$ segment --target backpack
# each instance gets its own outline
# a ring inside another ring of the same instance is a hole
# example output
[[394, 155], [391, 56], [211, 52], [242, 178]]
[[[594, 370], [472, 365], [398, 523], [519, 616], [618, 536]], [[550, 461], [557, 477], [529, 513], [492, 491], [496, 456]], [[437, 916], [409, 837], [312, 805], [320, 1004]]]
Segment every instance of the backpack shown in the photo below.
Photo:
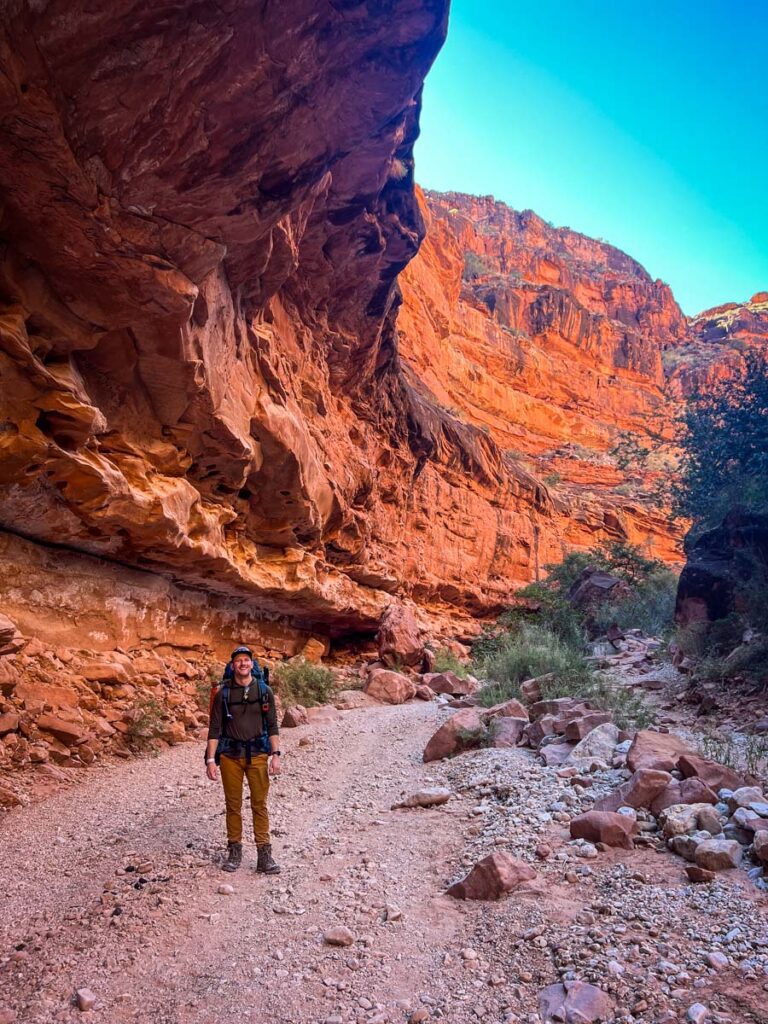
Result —
[[267, 683], [270, 671], [266, 665], [263, 669], [254, 658], [251, 674], [252, 680], [258, 686], [258, 698], [261, 704], [262, 720], [262, 734], [253, 740], [239, 741], [226, 736], [227, 722], [232, 717], [228, 707], [234, 674], [231, 660], [226, 664], [221, 681], [212, 685], [209, 713], [209, 718], [212, 713], [216, 694], [222, 692], [222, 729], [214, 759], [218, 766], [222, 754], [232, 754], [238, 757], [245, 753], [246, 763], [250, 765], [252, 753], [269, 753], [270, 747], [267, 729], [267, 718], [270, 702], [270, 696], [267, 690]]

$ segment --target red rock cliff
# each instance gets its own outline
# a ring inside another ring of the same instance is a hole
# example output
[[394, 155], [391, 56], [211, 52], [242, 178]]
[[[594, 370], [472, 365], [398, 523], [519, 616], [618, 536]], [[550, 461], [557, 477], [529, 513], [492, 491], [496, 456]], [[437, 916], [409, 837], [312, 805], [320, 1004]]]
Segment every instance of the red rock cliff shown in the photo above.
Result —
[[557, 560], [564, 544], [590, 546], [609, 537], [627, 537], [671, 561], [679, 560], [679, 534], [645, 492], [649, 480], [627, 480], [609, 453], [621, 431], [642, 435], [667, 423], [671, 412], [664, 391], [663, 350], [688, 339], [688, 326], [667, 285], [651, 279], [641, 266], [616, 248], [564, 228], [554, 228], [531, 211], [517, 212], [490, 197], [427, 193], [424, 203], [429, 232], [419, 254], [402, 275], [405, 302], [399, 318], [401, 353], [419, 387], [460, 419], [487, 431], [507, 453], [506, 460], [526, 467], [549, 484], [550, 513], [537, 520], [541, 561]]
[[387, 0], [372, 7], [355, 2], [270, 5], [242, 0], [213, 5], [192, 0], [159, 7], [126, 0], [103, 5], [57, 0], [41, 6], [14, 0], [5, 4], [0, 55], [0, 188], [3, 194], [0, 278], [0, 526], [19, 535], [162, 574], [260, 610], [340, 629], [375, 625], [400, 579], [400, 552], [391, 547], [411, 479], [431, 442], [420, 412], [413, 413], [395, 354], [396, 275], [417, 250], [423, 227], [413, 194], [411, 149], [417, 126], [420, 84], [445, 34], [447, 0]]
[[747, 303], [728, 303], [702, 312], [689, 320], [689, 332], [683, 343], [671, 346], [664, 354], [665, 367], [676, 393], [687, 396], [711, 381], [740, 374], [744, 367], [743, 355], [749, 351], [768, 351], [768, 291], [755, 294]]

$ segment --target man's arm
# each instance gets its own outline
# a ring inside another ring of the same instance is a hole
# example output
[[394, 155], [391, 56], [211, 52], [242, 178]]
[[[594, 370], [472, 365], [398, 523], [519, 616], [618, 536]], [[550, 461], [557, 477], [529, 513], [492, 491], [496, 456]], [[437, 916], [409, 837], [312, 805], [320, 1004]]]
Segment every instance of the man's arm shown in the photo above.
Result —
[[274, 691], [269, 687], [269, 710], [267, 716], [267, 729], [271, 752], [269, 772], [274, 775], [280, 774], [281, 766], [280, 767], [281, 758], [279, 755], [280, 746], [279, 729], [277, 721], [276, 704]]
[[207, 743], [206, 748], [206, 773], [209, 779], [215, 780], [217, 776], [217, 768], [214, 759], [220, 733], [222, 712], [221, 703], [221, 690], [216, 694], [210, 719]]

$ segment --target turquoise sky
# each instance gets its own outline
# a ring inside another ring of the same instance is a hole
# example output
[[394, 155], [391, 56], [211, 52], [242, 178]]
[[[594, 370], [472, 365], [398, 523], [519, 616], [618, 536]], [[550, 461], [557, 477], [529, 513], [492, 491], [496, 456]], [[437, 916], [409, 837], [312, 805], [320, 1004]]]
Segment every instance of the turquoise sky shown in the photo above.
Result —
[[668, 282], [688, 315], [726, 301], [743, 301], [768, 284], [768, 0], [496, 0], [453, 0], [448, 39], [427, 79], [416, 159], [416, 179], [427, 188], [493, 195], [517, 209], [531, 208], [548, 220], [609, 241], [640, 261], [652, 275]]

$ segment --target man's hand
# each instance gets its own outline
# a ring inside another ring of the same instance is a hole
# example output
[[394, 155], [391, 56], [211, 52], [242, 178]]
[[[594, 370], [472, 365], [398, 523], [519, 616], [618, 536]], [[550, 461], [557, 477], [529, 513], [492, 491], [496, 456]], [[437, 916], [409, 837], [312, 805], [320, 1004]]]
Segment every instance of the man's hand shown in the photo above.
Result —
[[215, 781], [217, 777], [217, 767], [215, 763], [206, 763], [206, 773], [208, 780]]
[[270, 775], [275, 776], [279, 775], [281, 771], [281, 767], [280, 763], [281, 759], [279, 754], [274, 754], [269, 756], [269, 766], [268, 771]]

